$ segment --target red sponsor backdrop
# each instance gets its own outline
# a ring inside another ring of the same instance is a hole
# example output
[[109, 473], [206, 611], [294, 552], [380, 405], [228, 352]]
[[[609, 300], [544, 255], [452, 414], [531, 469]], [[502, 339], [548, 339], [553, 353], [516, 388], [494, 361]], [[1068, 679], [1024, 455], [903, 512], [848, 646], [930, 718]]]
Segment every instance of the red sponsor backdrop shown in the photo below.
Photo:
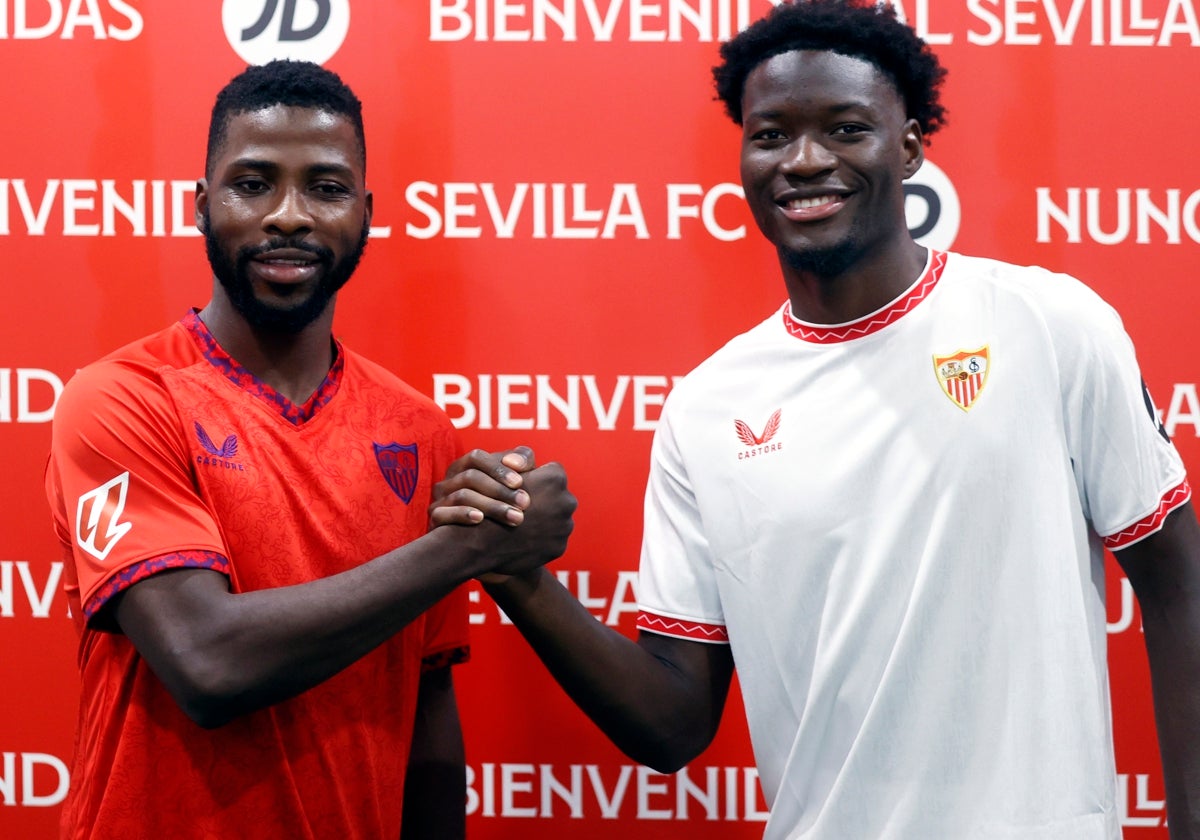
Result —
[[[345, 0], [149, 3], [144, 0], [0, 0], [0, 65], [4, 127], [0, 140], [0, 233], [5, 303], [0, 313], [0, 697], [0, 837], [52, 838], [70, 759], [76, 693], [75, 644], [40, 482], [57, 388], [79, 366], [207, 301], [211, 280], [191, 219], [191, 186], [201, 173], [208, 112], [217, 89], [247, 64], [289, 49], [341, 73], [364, 100], [377, 229], [359, 273], [339, 302], [340, 337], [443, 402], [470, 445], [499, 449], [522, 441], [566, 465], [581, 503], [571, 548], [555, 569], [599, 618], [632, 635], [642, 493], [652, 426], [671, 383], [734, 334], [756, 323], [784, 299], [773, 255], [758, 237], [736, 189], [738, 133], [713, 101], [708, 74], [719, 40], [767, 10], [768, 0], [442, 0], [398, 4]], [[1200, 29], [1192, 0], [907, 0], [901, 9], [952, 70], [944, 92], [951, 118], [911, 191], [910, 223], [931, 245], [1063, 270], [1086, 280], [1122, 312], [1165, 420], [1189, 466], [1200, 464], [1195, 337], [1200, 190], [1193, 161], [1200, 155], [1200, 101], [1187, 93], [1196, 75]], [[471, 771], [469, 830], [475, 838], [758, 837], [763, 819], [740, 703], [732, 702], [716, 744], [684, 773], [669, 778], [632, 766], [570, 705], [485, 595], [476, 603], [473, 663], [456, 671]], [[1109, 564], [1111, 673], [1125, 836], [1166, 837], [1140, 622], [1119, 571]]]

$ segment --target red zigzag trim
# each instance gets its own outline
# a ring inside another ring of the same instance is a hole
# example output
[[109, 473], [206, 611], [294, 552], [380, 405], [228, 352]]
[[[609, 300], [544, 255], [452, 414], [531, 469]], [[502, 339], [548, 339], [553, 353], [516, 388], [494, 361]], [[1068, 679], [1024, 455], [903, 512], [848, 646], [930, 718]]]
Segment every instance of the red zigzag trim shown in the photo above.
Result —
[[721, 625], [714, 625], [663, 617], [642, 611], [637, 617], [637, 626], [641, 629], [673, 637], [712, 643], [728, 643], [728, 629]]
[[785, 305], [782, 312], [786, 328], [795, 337], [814, 343], [834, 343], [846, 341], [872, 334], [894, 322], [914, 308], [925, 298], [936, 285], [947, 260], [945, 252], [933, 251], [933, 259], [923, 278], [906, 294], [881, 311], [849, 324], [831, 327], [809, 325], [797, 320], [791, 315], [790, 306]]
[[1186, 502], [1191, 497], [1191, 489], [1187, 479], [1166, 493], [1153, 513], [1117, 533], [1104, 537], [1103, 542], [1108, 549], [1115, 550], [1125, 547], [1159, 530], [1169, 513]]

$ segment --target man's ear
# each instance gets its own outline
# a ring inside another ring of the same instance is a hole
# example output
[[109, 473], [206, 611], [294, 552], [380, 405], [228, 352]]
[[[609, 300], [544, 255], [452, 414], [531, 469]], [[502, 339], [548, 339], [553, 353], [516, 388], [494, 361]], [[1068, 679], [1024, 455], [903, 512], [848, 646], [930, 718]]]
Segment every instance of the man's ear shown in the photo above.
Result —
[[196, 184], [194, 203], [194, 223], [196, 227], [201, 233], [205, 233], [205, 218], [208, 201], [207, 190], [207, 183], [206, 179], [199, 179]]
[[902, 144], [904, 155], [904, 176], [906, 180], [914, 175], [920, 168], [924, 161], [924, 149], [923, 134], [919, 124], [916, 119], [911, 119], [905, 124], [902, 135]]

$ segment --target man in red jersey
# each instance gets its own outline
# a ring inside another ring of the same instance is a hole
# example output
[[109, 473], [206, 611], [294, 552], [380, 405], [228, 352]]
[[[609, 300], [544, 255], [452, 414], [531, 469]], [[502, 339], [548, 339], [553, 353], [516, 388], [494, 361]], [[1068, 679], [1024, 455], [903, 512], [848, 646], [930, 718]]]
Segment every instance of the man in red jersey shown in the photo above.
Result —
[[57, 532], [67, 559], [68, 596], [80, 630], [81, 703], [71, 790], [64, 811], [63, 835], [72, 838], [296, 838], [463, 837], [465, 788], [463, 748], [449, 665], [466, 658], [465, 581], [489, 571], [527, 572], [563, 553], [575, 504], [557, 464], [526, 473], [521, 490], [506, 488], [488, 514], [498, 519], [465, 529], [466, 509], [442, 511], [432, 531], [427, 512], [434, 484], [458, 454], [451, 422], [429, 399], [331, 338], [334, 301], [363, 251], [371, 217], [360, 103], [337, 76], [311, 63], [275, 62], [243, 72], [218, 95], [210, 126], [205, 178], [197, 183], [196, 215], [216, 280], [209, 305], [81, 370], [68, 385], [58, 407], [46, 480]]

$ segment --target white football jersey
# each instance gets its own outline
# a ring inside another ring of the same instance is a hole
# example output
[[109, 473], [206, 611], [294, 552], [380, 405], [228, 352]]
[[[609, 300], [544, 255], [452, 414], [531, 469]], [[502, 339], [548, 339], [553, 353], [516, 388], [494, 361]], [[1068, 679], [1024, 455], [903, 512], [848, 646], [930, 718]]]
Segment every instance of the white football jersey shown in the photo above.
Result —
[[770, 840], [1009, 838], [1024, 840], [1112, 840], [1119, 837], [1106, 662], [1103, 544], [1117, 549], [1152, 533], [1190, 494], [1182, 462], [1151, 412], [1132, 347], [1116, 313], [1084, 285], [1066, 275], [934, 251], [920, 280], [889, 306], [847, 325], [819, 326], [799, 322], [784, 308], [713, 355], [672, 390], [656, 433], [645, 510], [639, 626], [646, 631], [732, 646], [763, 789], [771, 811], [765, 835]]

